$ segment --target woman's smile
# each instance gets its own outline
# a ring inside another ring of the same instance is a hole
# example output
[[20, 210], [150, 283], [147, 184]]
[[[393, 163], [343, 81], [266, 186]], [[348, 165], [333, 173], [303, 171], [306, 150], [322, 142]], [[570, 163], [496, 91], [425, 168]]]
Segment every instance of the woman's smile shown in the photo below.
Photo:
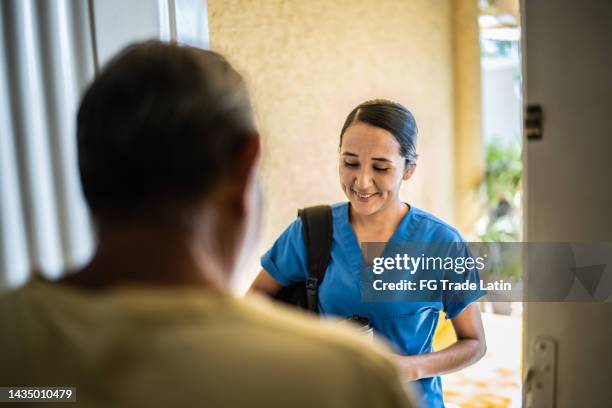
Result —
[[376, 192], [367, 193], [365, 192], [360, 192], [356, 190], [353, 188], [350, 189], [353, 194], [359, 201], [364, 202], [368, 202], [368, 201], [376, 196], [380, 195], [380, 193]]
[[406, 173], [405, 166], [405, 158], [401, 156], [401, 146], [390, 131], [359, 122], [349, 126], [345, 131], [340, 149], [339, 168], [340, 184], [348, 199], [352, 202], [354, 211], [362, 215], [371, 215], [390, 207], [402, 208], [402, 204], [399, 198], [399, 187]]

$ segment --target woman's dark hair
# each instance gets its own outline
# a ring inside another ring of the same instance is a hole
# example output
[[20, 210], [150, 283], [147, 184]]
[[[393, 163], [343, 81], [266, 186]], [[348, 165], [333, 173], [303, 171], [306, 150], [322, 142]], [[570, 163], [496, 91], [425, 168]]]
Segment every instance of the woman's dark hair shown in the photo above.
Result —
[[136, 210], [164, 202], [184, 202], [203, 197], [227, 174], [229, 167], [250, 136], [255, 135], [249, 98], [243, 79], [221, 55], [200, 49], [155, 41], [149, 41], [126, 48], [106, 66], [85, 93], [78, 112], [77, 129], [79, 168], [85, 198], [94, 213], [100, 210]]
[[418, 156], [416, 152], [417, 129], [416, 122], [412, 113], [401, 104], [391, 101], [383, 99], [377, 99], [364, 102], [359, 105], [350, 112], [345, 121], [341, 131], [340, 140], [340, 146], [342, 145], [343, 137], [345, 132], [352, 124], [359, 123], [363, 123], [386, 130], [394, 136], [400, 146], [400, 155], [406, 159], [406, 165], [415, 165]]

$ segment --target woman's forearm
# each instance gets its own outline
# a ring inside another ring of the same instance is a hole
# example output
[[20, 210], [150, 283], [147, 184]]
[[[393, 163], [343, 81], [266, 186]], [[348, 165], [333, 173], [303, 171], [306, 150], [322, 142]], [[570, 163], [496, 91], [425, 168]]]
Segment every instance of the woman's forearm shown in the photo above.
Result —
[[395, 355], [395, 361], [399, 368], [402, 379], [408, 381], [414, 381], [423, 378], [431, 377], [456, 371], [466, 367], [476, 362], [485, 354], [486, 348], [484, 340], [473, 338], [460, 339], [449, 347], [439, 351], [420, 355], [408, 356]]
[[257, 292], [266, 294], [272, 296], [276, 294], [280, 290], [282, 286], [266, 271], [262, 269], [250, 287], [249, 292]]

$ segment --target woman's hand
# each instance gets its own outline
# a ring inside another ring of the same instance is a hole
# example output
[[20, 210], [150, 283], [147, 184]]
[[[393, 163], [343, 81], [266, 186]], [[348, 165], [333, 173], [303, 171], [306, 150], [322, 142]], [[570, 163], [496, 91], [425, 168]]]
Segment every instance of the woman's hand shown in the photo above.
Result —
[[394, 354], [393, 359], [399, 369], [400, 373], [400, 377], [402, 381], [415, 381], [420, 379], [421, 377], [419, 373], [418, 358], [417, 356], [405, 356]]
[[486, 343], [479, 309], [477, 305], [471, 304], [459, 315], [455, 317], [452, 321], [457, 337], [457, 341], [449, 347], [439, 351], [425, 354], [410, 356], [402, 356], [394, 353], [391, 357], [398, 367], [402, 379], [406, 381], [413, 381], [423, 378], [431, 377], [456, 371], [475, 363], [486, 353]]

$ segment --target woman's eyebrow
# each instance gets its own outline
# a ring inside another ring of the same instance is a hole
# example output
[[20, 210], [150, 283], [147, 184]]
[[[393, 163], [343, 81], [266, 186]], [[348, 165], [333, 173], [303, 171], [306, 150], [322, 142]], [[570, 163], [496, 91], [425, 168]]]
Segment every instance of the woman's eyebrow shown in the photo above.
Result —
[[[370, 160], [378, 161], [382, 162], [393, 163], [393, 161], [383, 157], [375, 157]], [[341, 154], [343, 156], [358, 157], [358, 155], [350, 152], [345, 152]]]
[[374, 157], [376, 158], [372, 158], [371, 160], [392, 163], [392, 161], [386, 158], [382, 158], [381, 156], [380, 158]]

